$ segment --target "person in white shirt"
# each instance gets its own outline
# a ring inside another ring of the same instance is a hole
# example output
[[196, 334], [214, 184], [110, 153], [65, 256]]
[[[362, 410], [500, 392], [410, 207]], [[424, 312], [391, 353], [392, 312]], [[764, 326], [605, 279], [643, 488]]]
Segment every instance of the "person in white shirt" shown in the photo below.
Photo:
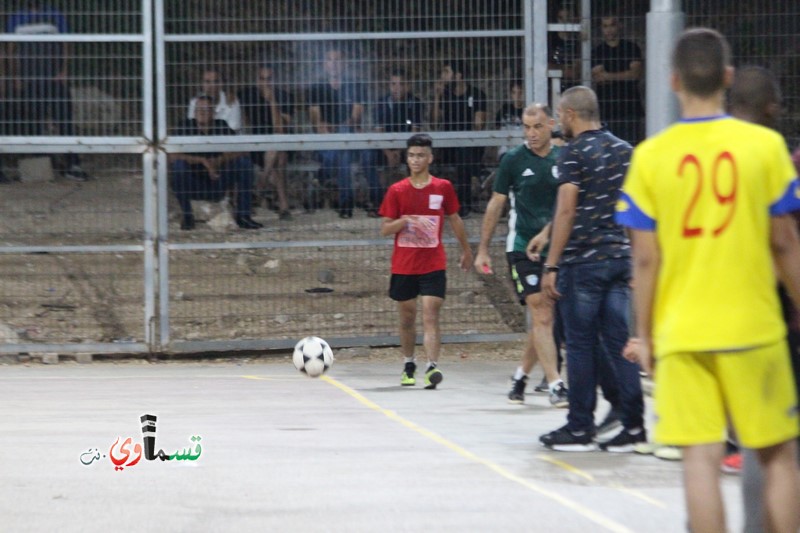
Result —
[[[240, 105], [234, 94], [228, 95], [223, 88], [224, 81], [220, 72], [212, 68], [207, 68], [202, 72], [201, 85], [201, 94], [211, 97], [214, 103], [215, 113], [214, 119], [219, 120], [224, 120], [232, 130], [238, 133], [242, 127], [242, 121]], [[195, 118], [195, 110], [198, 98], [196, 96], [190, 101], [186, 118], [190, 120]]]

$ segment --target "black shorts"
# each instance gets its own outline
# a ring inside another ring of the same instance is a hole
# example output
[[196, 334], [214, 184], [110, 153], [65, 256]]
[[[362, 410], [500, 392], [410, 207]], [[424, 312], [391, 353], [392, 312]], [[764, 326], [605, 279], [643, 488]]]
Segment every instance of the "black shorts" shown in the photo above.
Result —
[[506, 256], [513, 285], [520, 302], [522, 305], [526, 305], [525, 298], [529, 295], [541, 292], [541, 281], [543, 270], [543, 264], [540, 262], [534, 262], [530, 260], [525, 252], [507, 252]]
[[420, 295], [425, 296], [436, 296], [444, 299], [446, 290], [446, 275], [444, 270], [440, 270], [420, 275], [414, 275], [392, 274], [390, 282], [389, 295], [391, 299], [402, 302], [413, 299]]

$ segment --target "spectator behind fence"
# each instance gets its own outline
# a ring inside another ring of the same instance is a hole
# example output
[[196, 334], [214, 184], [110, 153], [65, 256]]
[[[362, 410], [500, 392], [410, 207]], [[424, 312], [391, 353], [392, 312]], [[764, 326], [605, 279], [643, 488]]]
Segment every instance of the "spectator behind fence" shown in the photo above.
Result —
[[600, 112], [608, 128], [614, 135], [634, 145], [643, 139], [643, 123], [644, 111], [641, 99], [639, 83], [643, 73], [642, 52], [638, 45], [631, 41], [620, 38], [621, 24], [616, 16], [601, 17], [601, 27], [604, 41], [592, 50], [591, 64], [592, 68], [592, 78], [600, 106]]
[[[253, 190], [253, 169], [251, 160], [245, 153], [204, 153], [200, 154], [170, 154], [171, 185], [181, 208], [181, 229], [186, 230], [194, 229], [195, 221], [190, 200], [221, 201], [229, 190], [236, 189], [235, 221], [241, 229], [257, 229], [264, 226], [251, 218], [251, 202]], [[236, 134], [224, 120], [214, 119], [214, 100], [211, 96], [201, 95], [196, 98], [195, 119], [189, 119], [179, 127], [175, 134], [181, 136], [215, 136]]]
[[[504, 130], [509, 132], [509, 137], [518, 138], [523, 130], [523, 126], [522, 115], [525, 108], [524, 91], [524, 83], [520, 80], [512, 80], [509, 84], [509, 100], [503, 103], [501, 107], [497, 112], [495, 116], [495, 125], [498, 130]], [[498, 151], [498, 161], [509, 150], [520, 143], [516, 142], [510, 145], [501, 146]]]
[[[580, 77], [579, 44], [576, 34], [571, 31], [548, 32], [548, 68], [562, 71], [562, 78], [561, 91], [565, 90], [574, 84]], [[575, 22], [575, 18], [570, 7], [563, 5], [558, 8], [556, 19], [558, 24], [570, 24]]]
[[[467, 83], [468, 73], [464, 64], [460, 61], [449, 61], [444, 64], [440, 79], [434, 86], [434, 101], [431, 113], [431, 122], [442, 131], [479, 131], [484, 129], [487, 118], [487, 103], [486, 94], [481, 90]], [[483, 154], [483, 148], [474, 146], [441, 149], [442, 164], [455, 166], [456, 171], [455, 182], [456, 190], [461, 207], [460, 216], [465, 219], [476, 207], [473, 203], [471, 190], [472, 178], [480, 173], [480, 165]]]
[[[71, 97], [68, 85], [68, 60], [70, 51], [68, 43], [54, 42], [9, 42], [8, 47], [9, 78], [13, 79], [14, 91], [21, 105], [18, 111], [22, 116], [17, 130], [24, 135], [73, 135], [73, 113]], [[21, 9], [11, 14], [6, 22], [6, 32], [21, 35], [55, 35], [69, 32], [66, 19], [60, 11], [42, 2], [32, 0], [21, 3]], [[81, 167], [79, 155], [68, 152], [59, 166], [59, 171], [64, 178], [82, 183], [90, 178]]]
[[[376, 132], [399, 133], [420, 132], [424, 114], [424, 108], [422, 102], [411, 93], [406, 73], [400, 69], [396, 69], [390, 72], [389, 83], [389, 93], [380, 98], [373, 109], [373, 125]], [[368, 211], [368, 217], [377, 217], [379, 208], [383, 198], [383, 190], [377, 172], [377, 166], [382, 163], [393, 169], [398, 167], [402, 163], [403, 149], [390, 148], [381, 150], [365, 150], [366, 158], [365, 170], [370, 191]]]
[[[222, 74], [217, 70], [213, 68], [207, 68], [202, 72], [201, 79], [201, 94], [211, 98], [214, 106], [214, 119], [225, 121], [230, 129], [238, 133], [242, 126], [242, 122], [241, 111], [239, 103], [233, 95], [227, 94], [223, 88], [224, 84], [224, 80]], [[190, 120], [196, 118], [195, 113], [198, 97], [195, 97], [190, 100], [186, 117]]]
[[[239, 92], [238, 97], [243, 113], [244, 121], [252, 134], [265, 135], [286, 133], [293, 116], [293, 100], [289, 93], [274, 86], [274, 70], [272, 66], [265, 65], [258, 68], [256, 85], [244, 88]], [[286, 170], [288, 158], [288, 152], [268, 150], [263, 152], [252, 152], [251, 157], [253, 162], [262, 167], [267, 175], [274, 184], [278, 199], [279, 220], [291, 220], [287, 193]]]
[[[365, 99], [362, 86], [355, 81], [346, 76], [343, 52], [335, 47], [325, 52], [324, 67], [325, 80], [311, 87], [309, 97], [309, 109], [310, 119], [316, 133], [324, 134], [339, 133], [351, 133], [359, 131], [362, 122]], [[338, 208], [340, 218], [353, 218], [354, 196], [351, 173], [352, 151], [342, 150], [325, 150], [318, 153], [322, 164], [320, 171], [320, 183], [330, 183], [334, 178], [338, 188]]]

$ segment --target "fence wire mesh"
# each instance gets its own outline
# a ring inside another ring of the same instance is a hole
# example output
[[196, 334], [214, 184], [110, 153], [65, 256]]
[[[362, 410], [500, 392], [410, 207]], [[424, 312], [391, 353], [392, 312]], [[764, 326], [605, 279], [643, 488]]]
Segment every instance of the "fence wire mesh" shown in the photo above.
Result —
[[[523, 0], [391, 0], [242, 2], [137, 0], [44, 1], [0, 4], [2, 61], [0, 68], [0, 178], [0, 323], [8, 339], [82, 349], [101, 342], [179, 351], [181, 343], [199, 349], [224, 341], [227, 346], [278, 346], [309, 333], [369, 344], [395, 335], [396, 310], [387, 296], [390, 243], [379, 236], [375, 213], [388, 186], [407, 175], [402, 149], [405, 138], [417, 131], [432, 133], [436, 149], [433, 172], [455, 183], [471, 239], [476, 241], [499, 155], [521, 141], [520, 114], [532, 91], [533, 41], [546, 46], [551, 92], [539, 97], [555, 104], [561, 91], [577, 83], [592, 85], [600, 94], [604, 120], [616, 134], [635, 143], [643, 133], [647, 38], [645, 18], [650, 3], [644, 0], [547, 2], [546, 13], [531, 13]], [[687, 25], [707, 25], [721, 30], [732, 43], [736, 65], [760, 64], [777, 73], [784, 91], [785, 119], [781, 125], [792, 147], [800, 141], [797, 79], [800, 7], [794, 2], [700, 0], [686, 4]], [[502, 274], [490, 279], [456, 271], [457, 247], [448, 241], [451, 277], [442, 322], [443, 334], [461, 338], [522, 332], [525, 322]], [[210, 179], [200, 158], [224, 156], [219, 180]], [[495, 265], [503, 265], [502, 222], [492, 249]], [[548, 34], [532, 34], [533, 21], [545, 15], [552, 26]]]

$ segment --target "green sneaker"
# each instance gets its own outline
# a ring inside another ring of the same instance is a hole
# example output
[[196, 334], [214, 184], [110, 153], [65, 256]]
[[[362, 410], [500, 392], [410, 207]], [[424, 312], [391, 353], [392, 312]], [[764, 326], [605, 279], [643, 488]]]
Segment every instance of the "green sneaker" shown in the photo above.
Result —
[[414, 376], [416, 369], [416, 364], [412, 362], [409, 362], [405, 364], [404, 370], [401, 377], [401, 386], [413, 386], [417, 383]]
[[427, 371], [425, 375], [425, 389], [435, 389], [438, 384], [443, 380], [443, 375], [441, 371], [436, 367], [430, 367]]

